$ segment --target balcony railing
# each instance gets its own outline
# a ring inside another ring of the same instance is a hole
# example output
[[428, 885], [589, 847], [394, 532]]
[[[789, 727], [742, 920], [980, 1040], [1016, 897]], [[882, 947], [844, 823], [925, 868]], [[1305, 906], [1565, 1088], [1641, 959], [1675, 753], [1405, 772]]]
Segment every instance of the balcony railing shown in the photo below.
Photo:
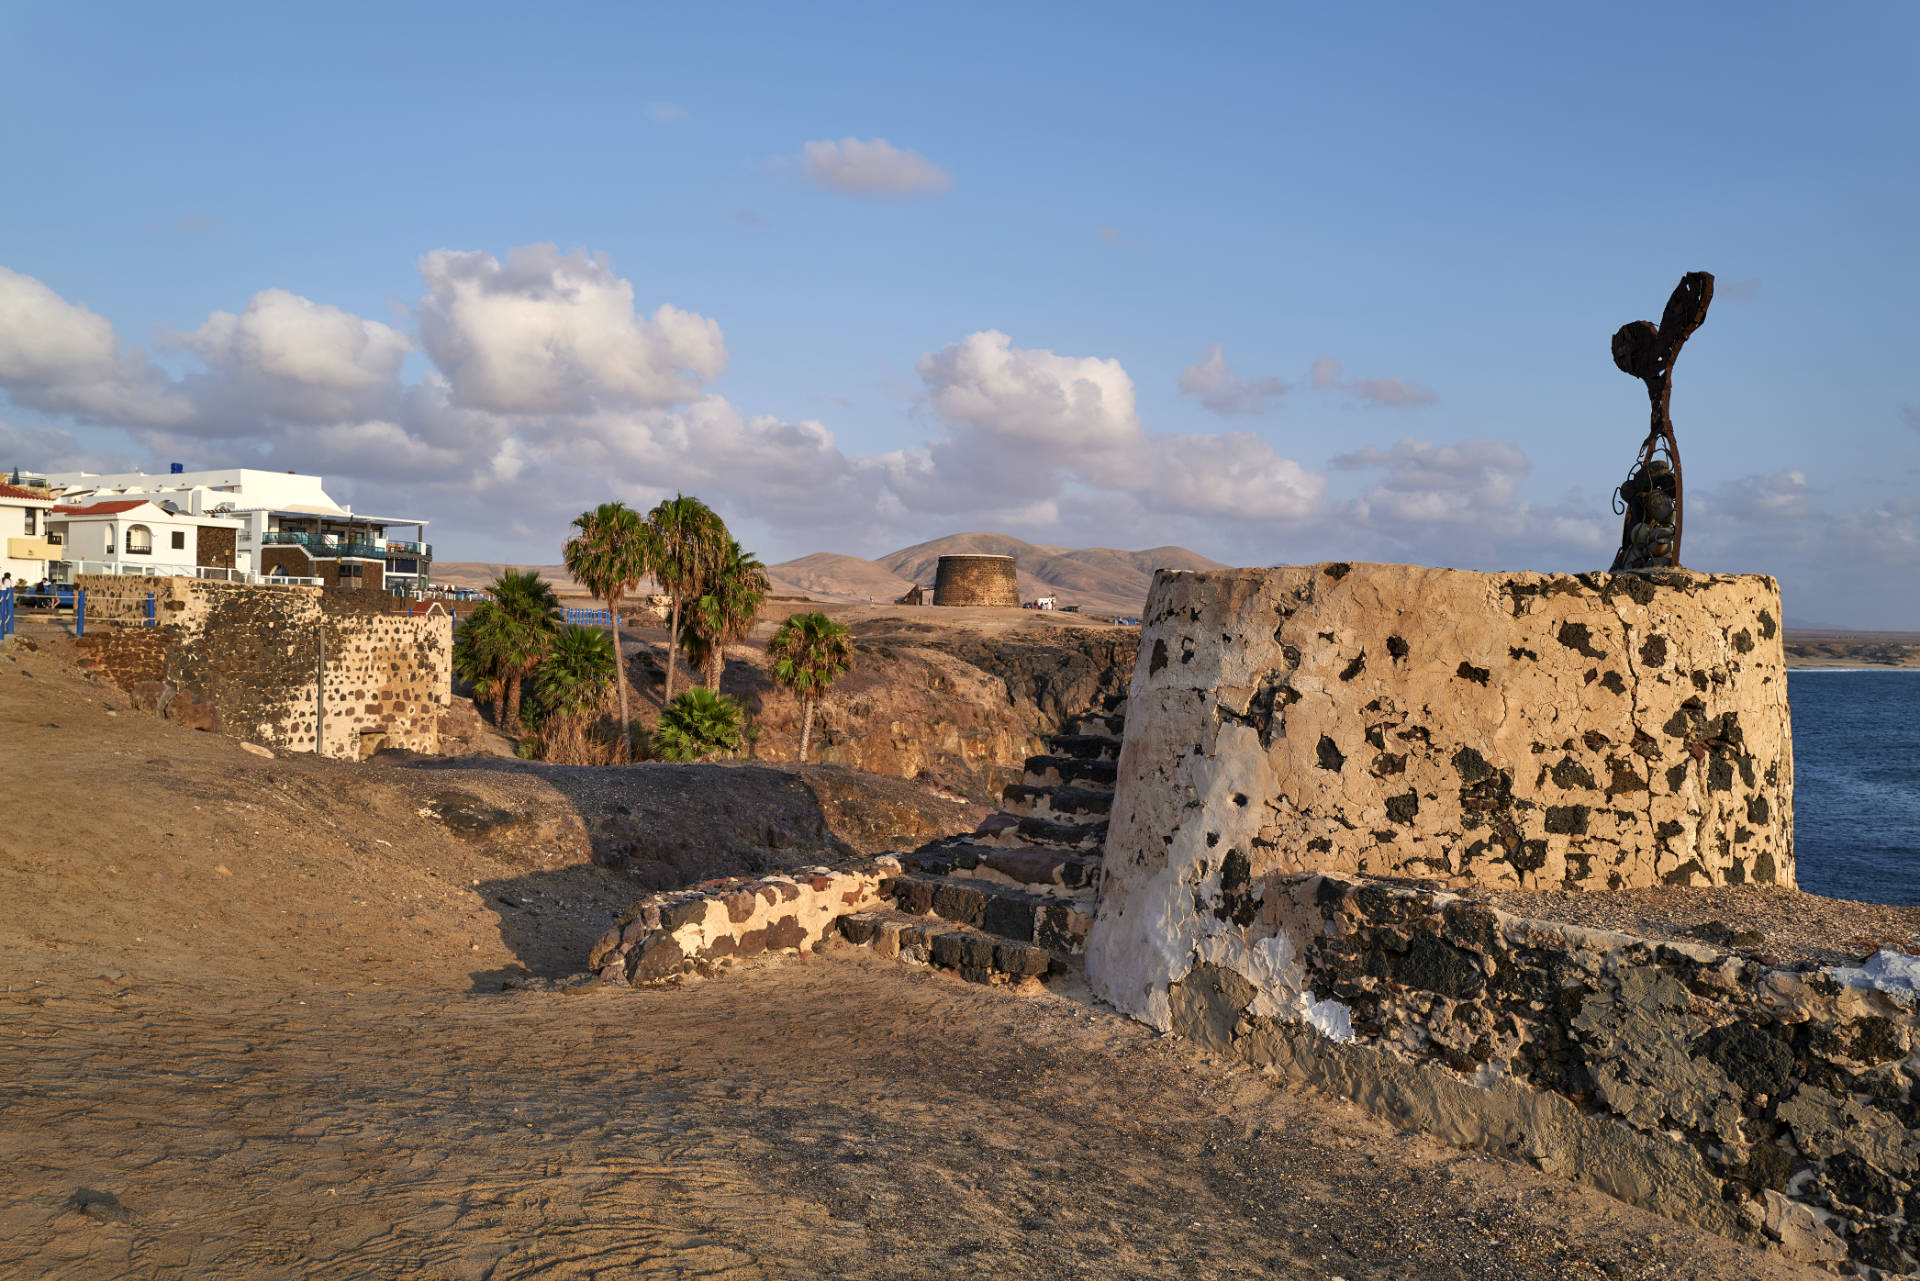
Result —
[[334, 558], [346, 557], [383, 558], [385, 553], [379, 543], [373, 540], [297, 531], [270, 531], [263, 533], [262, 542], [269, 545], [297, 545], [307, 549], [316, 556]]
[[395, 556], [432, 560], [432, 548], [430, 544], [403, 540], [367, 538], [301, 531], [269, 530], [262, 534], [262, 543], [268, 545], [295, 545], [307, 548], [314, 556], [327, 558], [356, 557], [378, 559]]

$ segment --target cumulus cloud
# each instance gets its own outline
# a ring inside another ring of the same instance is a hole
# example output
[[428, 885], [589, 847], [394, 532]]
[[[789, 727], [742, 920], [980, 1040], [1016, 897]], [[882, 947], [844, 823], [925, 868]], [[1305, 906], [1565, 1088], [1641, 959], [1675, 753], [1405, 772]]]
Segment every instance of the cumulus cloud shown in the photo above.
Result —
[[1410, 407], [1435, 403], [1438, 397], [1430, 390], [1417, 384], [1396, 378], [1360, 378], [1349, 381], [1342, 379], [1343, 369], [1341, 362], [1328, 356], [1315, 361], [1311, 368], [1310, 379], [1314, 389], [1343, 391], [1358, 400], [1377, 407]]
[[1250, 381], [1242, 379], [1225, 359], [1221, 343], [1210, 345], [1207, 357], [1183, 370], [1178, 382], [1181, 392], [1197, 397], [1206, 408], [1223, 416], [1264, 413], [1267, 400], [1281, 398], [1289, 389], [1286, 383], [1275, 377], [1260, 377]]
[[899, 457], [889, 477], [889, 487], [921, 504], [952, 511], [982, 492], [1014, 498], [1031, 509], [1039, 502], [1058, 502], [1069, 483], [1100, 493], [1131, 496], [1144, 510], [1176, 514], [1281, 521], [1302, 519], [1314, 511], [1325, 482], [1251, 434], [1148, 434], [1138, 417], [1133, 382], [1118, 360], [1060, 355], [1050, 350], [1017, 348], [1005, 333], [984, 330], [921, 359], [918, 367], [931, 404], [948, 430], [944, 437]]
[[798, 159], [805, 176], [817, 185], [840, 192], [866, 197], [893, 197], [942, 194], [952, 186], [952, 176], [915, 150], [898, 148], [884, 139], [863, 140], [850, 137], [839, 140], [808, 141]]
[[178, 422], [191, 411], [165, 374], [137, 347], [124, 351], [111, 323], [80, 304], [69, 302], [40, 281], [0, 266], [0, 381], [16, 404], [52, 412], [81, 414], [112, 423]]
[[401, 364], [414, 344], [409, 336], [389, 326], [276, 288], [256, 293], [242, 314], [214, 311], [195, 332], [166, 335], [168, 345], [196, 353], [208, 368], [206, 374], [189, 377], [183, 384], [201, 420], [244, 434], [254, 428], [246, 419], [257, 416], [302, 423], [323, 423], [380, 412], [398, 393]]
[[648, 107], [648, 116], [657, 123], [673, 123], [687, 118], [688, 112], [676, 104], [665, 102], [655, 102]]
[[664, 303], [648, 317], [636, 316], [631, 283], [615, 275], [605, 255], [563, 254], [547, 243], [510, 250], [504, 264], [488, 253], [439, 250], [424, 256], [419, 267], [429, 289], [418, 308], [423, 345], [450, 382], [453, 403], [465, 408], [518, 413], [584, 413], [604, 408], [657, 406], [690, 400], [726, 365], [727, 353], [718, 323]]
[[1525, 499], [1520, 487], [1533, 468], [1529, 457], [1514, 444], [1472, 439], [1449, 445], [1405, 437], [1388, 447], [1372, 446], [1334, 456], [1330, 465], [1337, 471], [1371, 475], [1373, 479], [1342, 515], [1355, 538], [1381, 540], [1400, 555], [1425, 563], [1439, 556], [1481, 567], [1536, 565], [1595, 567], [1610, 557], [1611, 535], [1604, 515], [1578, 502], [1547, 508]]

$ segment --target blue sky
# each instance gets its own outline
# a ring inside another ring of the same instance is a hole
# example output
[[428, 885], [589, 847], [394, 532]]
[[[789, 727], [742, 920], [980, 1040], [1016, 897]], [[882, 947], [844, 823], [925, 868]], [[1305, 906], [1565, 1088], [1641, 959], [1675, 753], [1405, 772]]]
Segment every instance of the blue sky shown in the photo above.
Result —
[[1618, 531], [1606, 505], [1645, 429], [1645, 394], [1609, 361], [1612, 329], [1658, 312], [1682, 271], [1713, 270], [1720, 294], [1678, 366], [1674, 410], [1689, 480], [1688, 564], [1780, 575], [1791, 621], [1920, 628], [1920, 344], [1916, 337], [1920, 11], [1910, 5], [1569, 7], [687, 6], [154, 6], [0, 6], [0, 393], [0, 464], [243, 462], [321, 471], [358, 506], [429, 515], [442, 558], [553, 561], [568, 516], [611, 495], [642, 503], [683, 488], [714, 501], [768, 561], [824, 549], [871, 555], [942, 533], [988, 527], [1061, 546], [1182, 544], [1242, 564], [1344, 557], [1505, 568], [1604, 568]]

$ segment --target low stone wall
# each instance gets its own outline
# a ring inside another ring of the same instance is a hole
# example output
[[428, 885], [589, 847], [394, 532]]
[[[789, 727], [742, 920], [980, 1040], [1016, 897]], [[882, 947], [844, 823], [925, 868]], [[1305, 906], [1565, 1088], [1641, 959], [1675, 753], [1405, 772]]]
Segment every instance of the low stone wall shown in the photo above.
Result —
[[[225, 583], [181, 578], [81, 577], [88, 596], [88, 633], [79, 639], [81, 661], [155, 708], [192, 707], [194, 724], [271, 747], [356, 760], [383, 746], [437, 752], [441, 714], [451, 703], [452, 621], [442, 612], [409, 616], [406, 602], [378, 592]], [[148, 594], [154, 598], [156, 627], [145, 626]]]
[[1882, 952], [1866, 970], [1783, 970], [1703, 945], [1668, 943], [1512, 916], [1444, 892], [1313, 873], [1253, 883], [1230, 876], [1209, 881], [1196, 905], [1209, 922], [1152, 1022], [1292, 1080], [1311, 1083], [1448, 1142], [1514, 1155], [1648, 1209], [1839, 1271], [1911, 1273], [1920, 1262], [1920, 1030], [1914, 1003], [1920, 960]]
[[801, 874], [715, 880], [686, 890], [655, 894], [633, 905], [594, 946], [588, 964], [604, 981], [643, 986], [691, 973], [710, 973], [734, 961], [770, 952], [795, 952], [814, 947], [835, 931], [842, 915], [886, 907], [881, 891], [884, 882], [900, 874], [900, 862], [889, 855], [838, 870], [815, 868]]

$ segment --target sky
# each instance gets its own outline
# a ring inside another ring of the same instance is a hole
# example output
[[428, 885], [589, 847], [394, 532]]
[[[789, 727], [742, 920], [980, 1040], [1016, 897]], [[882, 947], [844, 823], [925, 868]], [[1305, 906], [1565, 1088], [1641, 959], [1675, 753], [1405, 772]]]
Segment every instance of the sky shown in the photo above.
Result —
[[1123, 5], [77, 5], [0, 3], [0, 468], [258, 467], [315, 472], [358, 510], [427, 518], [438, 559], [552, 564], [572, 516], [612, 497], [643, 507], [679, 491], [706, 498], [768, 563], [822, 550], [869, 556], [948, 533], [991, 529], [1059, 547], [1182, 545], [1235, 565], [1378, 559], [1479, 569], [1604, 570], [1621, 533], [1609, 503], [1647, 429], [1644, 387], [1612, 366], [1612, 331], [1659, 313], [1684, 271], [1715, 273], [1715, 303], [1676, 365], [1673, 411], [1687, 482], [1686, 565], [1778, 576], [1792, 624], [1920, 629], [1920, 162], [1920, 8], [1911, 4], [1155, 6]]

